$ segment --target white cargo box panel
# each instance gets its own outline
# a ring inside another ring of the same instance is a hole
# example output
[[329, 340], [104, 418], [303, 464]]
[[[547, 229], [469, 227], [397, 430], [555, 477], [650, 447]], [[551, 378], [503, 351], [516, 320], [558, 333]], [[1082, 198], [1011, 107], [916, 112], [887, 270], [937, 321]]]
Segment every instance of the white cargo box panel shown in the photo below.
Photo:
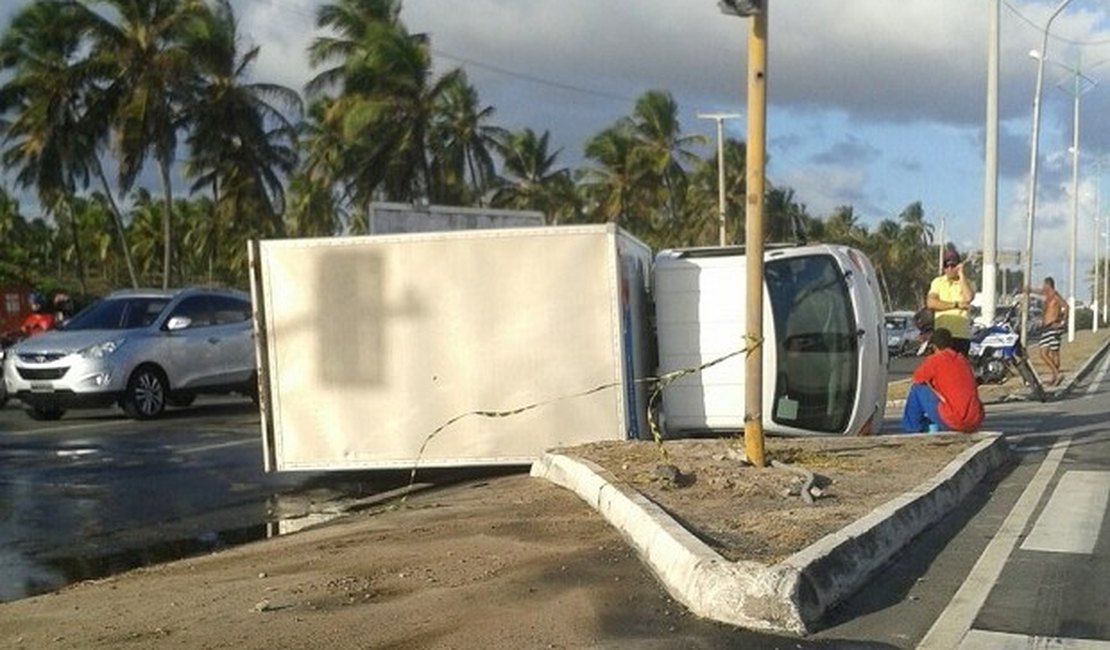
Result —
[[[763, 306], [763, 380], [762, 425], [769, 432], [793, 435], [874, 433], [880, 429], [886, 397], [886, 354], [881, 303], [875, 273], [863, 253], [844, 247], [820, 245], [768, 250], [765, 255]], [[653, 288], [656, 307], [660, 373], [697, 367], [746, 348], [746, 259], [739, 247], [661, 251], [655, 259]], [[743, 431], [745, 415], [745, 355], [740, 354], [668, 385], [663, 391], [663, 410], [668, 434]]]
[[370, 205], [368, 227], [370, 234], [394, 234], [445, 231], [525, 227], [540, 227], [546, 225], [543, 212], [531, 211], [430, 205], [426, 206], [415, 206], [410, 204], [378, 202]]
[[[652, 374], [652, 342], [648, 322], [651, 251], [615, 227], [602, 225], [339, 238], [263, 241], [254, 246], [252, 282], [256, 307], [267, 470], [313, 470], [406, 467], [528, 463], [555, 446], [646, 436], [647, 387], [634, 379]], [[466, 415], [475, 411], [496, 412], [497, 417]], [[433, 432], [454, 419], [454, 423], [430, 438]]]

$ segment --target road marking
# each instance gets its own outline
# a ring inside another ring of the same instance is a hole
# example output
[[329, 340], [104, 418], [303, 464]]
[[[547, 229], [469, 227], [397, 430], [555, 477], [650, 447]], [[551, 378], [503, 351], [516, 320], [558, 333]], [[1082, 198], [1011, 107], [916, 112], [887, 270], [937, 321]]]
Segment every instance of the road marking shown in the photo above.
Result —
[[1092, 398], [1098, 390], [1110, 367], [1110, 354], [1104, 360], [1095, 378], [1086, 390], [1086, 398]]
[[261, 441], [252, 437], [251, 439], [247, 439], [231, 441], [195, 447], [192, 447], [179, 450], [175, 453], [184, 454], [202, 453], [219, 449], [250, 444], [257, 444]]
[[1110, 641], [1087, 639], [1044, 637], [1031, 637], [1007, 633], [979, 630], [971, 630], [964, 639], [960, 646], [960, 650], [1046, 650], [1050, 648], [1054, 650], [1110, 650]]
[[972, 569], [964, 582], [918, 646], [919, 650], [950, 650], [958, 647], [969, 630], [992, 588], [997, 581], [1014, 547], [1062, 460], [1069, 444], [1069, 439], [1063, 438], [1056, 441], [1032, 479]]
[[1110, 493], [1110, 471], [1068, 471], [1061, 478], [1032, 530], [1020, 546], [1024, 550], [1082, 554], [1092, 554], [1097, 543]]

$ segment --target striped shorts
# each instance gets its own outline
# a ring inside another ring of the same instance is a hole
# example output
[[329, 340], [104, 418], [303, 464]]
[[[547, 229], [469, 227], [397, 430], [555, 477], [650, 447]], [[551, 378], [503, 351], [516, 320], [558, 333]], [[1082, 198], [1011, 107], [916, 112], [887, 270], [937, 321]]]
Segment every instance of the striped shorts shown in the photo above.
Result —
[[1047, 327], [1041, 331], [1039, 342], [1040, 347], [1052, 350], [1059, 350], [1061, 346], [1064, 331], [1062, 327]]

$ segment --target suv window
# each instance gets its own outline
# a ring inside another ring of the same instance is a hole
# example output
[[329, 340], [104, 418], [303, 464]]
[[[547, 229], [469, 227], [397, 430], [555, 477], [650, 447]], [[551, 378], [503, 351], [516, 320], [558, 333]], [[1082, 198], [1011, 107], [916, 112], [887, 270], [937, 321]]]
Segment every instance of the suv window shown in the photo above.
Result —
[[219, 325], [229, 324], [242, 322], [250, 319], [252, 315], [251, 304], [247, 301], [228, 296], [212, 296], [210, 300], [212, 308], [212, 319], [214, 324]]
[[100, 300], [67, 321], [61, 328], [67, 330], [111, 330], [140, 328], [151, 325], [169, 302], [169, 298], [159, 297], [120, 297]]
[[212, 325], [211, 310], [208, 296], [190, 296], [181, 301], [171, 314], [171, 318], [181, 316], [188, 317], [191, 321], [189, 329]]
[[858, 338], [851, 298], [844, 276], [834, 258], [828, 254], [769, 261], [766, 266], [766, 281], [774, 318], [779, 371], [776, 380], [773, 420], [784, 425], [817, 431], [842, 432], [851, 415], [857, 387]]

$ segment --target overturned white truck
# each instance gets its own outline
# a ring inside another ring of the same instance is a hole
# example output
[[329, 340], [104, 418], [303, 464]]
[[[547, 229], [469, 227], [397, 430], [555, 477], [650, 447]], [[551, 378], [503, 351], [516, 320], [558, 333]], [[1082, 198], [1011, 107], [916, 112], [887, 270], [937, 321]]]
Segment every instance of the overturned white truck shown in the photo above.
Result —
[[[744, 262], [741, 248], [664, 252], [655, 260], [648, 247], [610, 224], [254, 242], [250, 249], [266, 470], [327, 470], [529, 463], [549, 448], [595, 441], [649, 437], [648, 404], [656, 373], [704, 364], [743, 346]], [[864, 256], [843, 246], [808, 246], [767, 252], [764, 428], [787, 434], [855, 434], [879, 429], [886, 390], [886, 354], [875, 274]], [[668, 434], [697, 431], [734, 432], [742, 429], [743, 362], [742, 355], [668, 385], [661, 404]]]

